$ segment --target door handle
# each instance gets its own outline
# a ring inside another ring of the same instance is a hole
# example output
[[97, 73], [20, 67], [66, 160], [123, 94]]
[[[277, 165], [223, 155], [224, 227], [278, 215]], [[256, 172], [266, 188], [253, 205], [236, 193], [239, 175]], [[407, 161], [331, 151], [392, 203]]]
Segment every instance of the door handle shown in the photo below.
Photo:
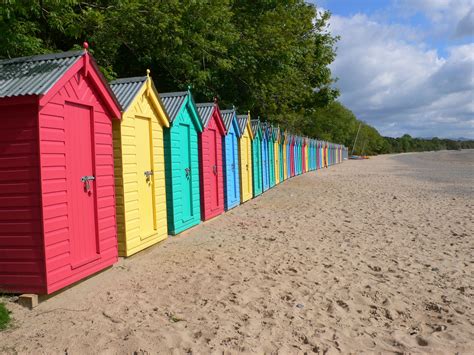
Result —
[[144, 175], [148, 178], [153, 175], [154, 175], [154, 173], [151, 169], [150, 171], [146, 171], [145, 170]]
[[213, 168], [213, 172], [216, 176], [217, 174], [217, 166], [215, 165], [213, 165], [212, 170]]
[[190, 176], [190, 171], [191, 173], [190, 168], [185, 168], [185, 173], [187, 178], [188, 177]]
[[96, 180], [94, 176], [84, 176], [82, 177], [81, 178], [81, 182], [85, 184], [85, 188], [86, 192], [89, 192], [90, 190], [90, 181]]

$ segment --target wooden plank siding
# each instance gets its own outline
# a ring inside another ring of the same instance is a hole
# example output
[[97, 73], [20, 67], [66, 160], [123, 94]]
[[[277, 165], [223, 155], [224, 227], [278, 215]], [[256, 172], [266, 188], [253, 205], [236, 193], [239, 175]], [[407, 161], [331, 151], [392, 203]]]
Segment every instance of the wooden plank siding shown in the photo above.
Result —
[[[114, 121], [114, 148], [116, 199], [117, 226], [118, 240], [118, 250], [120, 256], [128, 256], [166, 239], [168, 234], [167, 223], [164, 153], [163, 127], [158, 119], [160, 113], [156, 112], [150, 99], [145, 93], [146, 87], [145, 84], [139, 93], [122, 117], [122, 122]], [[135, 124], [137, 117], [148, 118], [151, 122], [151, 129], [152, 155], [154, 196], [156, 229], [152, 235], [146, 236], [141, 232], [140, 207], [138, 184], [138, 179], [143, 177], [143, 172], [137, 171], [137, 161], [140, 157], [137, 152], [136, 143], [138, 139], [145, 139], [149, 138], [136, 136]]]
[[[81, 279], [114, 263], [117, 259], [114, 176], [112, 134], [112, 125], [111, 120], [95, 89], [80, 71], [70, 79], [39, 112], [39, 121], [41, 164], [41, 184], [43, 195], [42, 205], [45, 252], [45, 260], [47, 272], [47, 292], [50, 293]], [[95, 151], [95, 177], [98, 242], [98, 249], [100, 256], [97, 260], [74, 269], [71, 264], [68, 216], [68, 194], [66, 181], [67, 177], [65, 129], [65, 103], [69, 101], [90, 107], [93, 111], [93, 147]]]
[[[2, 126], [0, 133], [0, 290], [14, 292], [18, 290], [35, 293], [46, 293], [45, 282], [44, 249], [42, 236], [41, 209], [41, 199], [39, 163], [37, 111], [36, 101], [32, 104], [14, 105], [2, 107], [0, 118]], [[25, 290], [24, 285], [28, 285]]]
[[[192, 114], [186, 103], [169, 129], [165, 129], [164, 141], [165, 153], [165, 165], [168, 227], [168, 234], [175, 235], [195, 225], [200, 223], [200, 196], [199, 173], [198, 136], [198, 129], [191, 118]], [[179, 126], [181, 122], [190, 126], [190, 161], [191, 177], [192, 181], [191, 186], [191, 196], [185, 196], [182, 184], [182, 178], [185, 167], [180, 160], [181, 154], [180, 150], [182, 133]], [[192, 217], [189, 221], [183, 222], [183, 207], [184, 199], [191, 199], [192, 207]]]

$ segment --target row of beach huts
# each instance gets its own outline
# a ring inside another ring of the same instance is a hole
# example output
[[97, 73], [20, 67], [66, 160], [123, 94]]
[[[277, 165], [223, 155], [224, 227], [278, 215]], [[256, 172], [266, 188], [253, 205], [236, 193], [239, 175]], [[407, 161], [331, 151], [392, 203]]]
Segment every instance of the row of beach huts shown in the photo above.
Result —
[[217, 102], [195, 104], [190, 91], [158, 94], [150, 76], [120, 79], [107, 83], [85, 46], [84, 50], [0, 61], [0, 291], [49, 294], [114, 264], [119, 256], [129, 256], [198, 224], [255, 197], [291, 177], [342, 162], [347, 156], [347, 149], [343, 146], [291, 134], [267, 123], [251, 119], [250, 114], [238, 115], [235, 109], [220, 110]]

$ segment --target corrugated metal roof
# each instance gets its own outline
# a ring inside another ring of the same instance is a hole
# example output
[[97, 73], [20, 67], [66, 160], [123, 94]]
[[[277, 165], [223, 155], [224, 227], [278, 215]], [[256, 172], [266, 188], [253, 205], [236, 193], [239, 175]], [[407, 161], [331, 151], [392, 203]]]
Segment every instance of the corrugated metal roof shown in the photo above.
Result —
[[169, 118], [171, 124], [177, 116], [180, 110], [189, 94], [188, 90], [183, 92], [161, 93], [159, 95], [162, 101]]
[[201, 121], [203, 125], [203, 127], [207, 127], [209, 123], [213, 113], [215, 107], [215, 103], [198, 103], [197, 105], [196, 103], [197, 110], [201, 119]]
[[248, 119], [248, 115], [237, 115], [237, 119], [239, 126], [240, 132], [242, 132], [243, 133], [247, 124]]
[[261, 130], [261, 124], [259, 120], [257, 119], [253, 120], [251, 120], [251, 124], [252, 132], [255, 138], [257, 136], [258, 132], [258, 130]]
[[79, 51], [74, 51], [51, 54], [24, 57], [0, 61], [0, 98], [30, 95], [41, 95], [46, 94], [63, 75], [86, 53], [83, 49]]
[[227, 110], [221, 110], [221, 115], [223, 119], [226, 131], [228, 132], [232, 123], [232, 120], [236, 117], [236, 113], [235, 109], [229, 109]]
[[145, 76], [140, 77], [122, 78], [110, 82], [110, 86], [122, 108], [122, 111], [126, 111], [148, 78]]

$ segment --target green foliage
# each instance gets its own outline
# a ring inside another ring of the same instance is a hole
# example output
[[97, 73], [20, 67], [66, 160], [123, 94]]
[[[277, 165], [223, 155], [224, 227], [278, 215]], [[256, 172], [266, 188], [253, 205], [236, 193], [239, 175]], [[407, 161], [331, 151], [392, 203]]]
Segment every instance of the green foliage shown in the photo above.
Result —
[[430, 139], [414, 138], [406, 134], [398, 138], [384, 137], [384, 138], [388, 146], [385, 153], [419, 152], [424, 151], [452, 150], [467, 149], [474, 149], [474, 140], [460, 140], [442, 139], [435, 137]]
[[6, 329], [11, 320], [10, 317], [10, 313], [7, 309], [3, 303], [0, 303], [0, 331]]
[[[336, 57], [335, 48], [338, 38], [332, 35], [328, 28], [330, 13], [318, 11], [316, 7], [302, 0], [90, 0], [0, 0], [0, 58], [6, 58], [76, 49], [80, 48], [84, 40], [90, 41], [90, 49], [107, 79], [144, 75], [147, 68], [151, 69], [158, 90], [162, 92], [186, 89], [191, 84], [197, 101], [208, 101], [218, 96], [222, 107], [236, 106], [241, 113], [250, 110], [253, 117], [260, 117], [296, 133], [343, 144], [351, 148], [360, 123], [352, 112], [335, 100], [340, 93], [334, 87], [334, 81], [329, 66]], [[471, 143], [435, 139], [431, 140], [415, 139], [407, 135], [396, 139], [383, 137], [371, 126], [363, 123], [355, 149], [356, 154], [372, 154], [467, 147], [472, 147]]]
[[210, 100], [217, 96], [224, 108], [234, 104], [242, 113], [250, 109], [254, 116], [259, 116], [285, 126], [298, 128], [301, 116], [317, 107], [322, 107], [337, 97], [338, 91], [332, 87], [333, 81], [329, 65], [335, 58], [335, 44], [337, 40], [327, 29], [330, 13], [318, 13], [316, 7], [301, 0], [238, 0], [169, 0], [165, 1], [147, 0], [92, 0], [88, 1], [68, 0], [8, 0], [0, 9], [0, 57], [12, 57], [71, 49], [88, 39], [94, 56], [107, 78], [144, 75], [146, 69], [150, 68], [159, 91], [183, 89], [192, 84], [197, 101]]

